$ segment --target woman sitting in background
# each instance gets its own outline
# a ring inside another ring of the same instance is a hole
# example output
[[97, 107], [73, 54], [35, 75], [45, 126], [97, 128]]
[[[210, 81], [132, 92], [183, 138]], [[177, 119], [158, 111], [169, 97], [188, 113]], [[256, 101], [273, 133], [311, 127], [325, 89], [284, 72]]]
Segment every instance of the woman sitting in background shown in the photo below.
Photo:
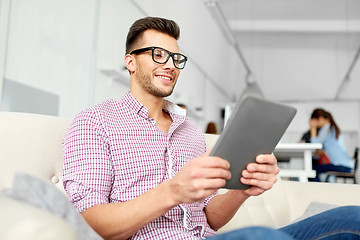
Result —
[[[354, 167], [353, 160], [349, 156], [346, 151], [343, 137], [341, 133], [339, 128], [335, 122], [331, 114], [323, 109], [315, 109], [311, 115], [310, 126], [311, 139], [309, 140], [313, 143], [322, 143], [324, 152], [328, 157], [331, 163], [325, 164], [321, 164], [314, 167], [317, 173], [315, 181], [320, 181], [319, 176], [323, 173], [330, 171], [347, 172], [351, 172]], [[320, 130], [316, 131], [318, 127]]]

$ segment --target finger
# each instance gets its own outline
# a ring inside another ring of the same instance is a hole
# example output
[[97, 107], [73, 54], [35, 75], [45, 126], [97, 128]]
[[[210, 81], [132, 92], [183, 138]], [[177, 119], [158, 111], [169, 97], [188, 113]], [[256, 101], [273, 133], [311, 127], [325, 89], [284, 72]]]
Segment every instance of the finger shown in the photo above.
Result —
[[258, 172], [252, 173], [245, 171], [242, 172], [242, 177], [248, 179], [256, 179], [262, 181], [276, 181], [276, 174], [270, 174], [260, 173]]
[[218, 178], [225, 179], [227, 180], [231, 178], [231, 174], [230, 171], [220, 168], [209, 168], [204, 170], [203, 171], [203, 177], [206, 178]]
[[189, 179], [202, 179], [213, 178], [230, 179], [231, 177], [231, 173], [227, 169], [219, 168], [192, 168], [189, 172]]
[[209, 168], [216, 168], [229, 169], [230, 167], [230, 165], [228, 161], [219, 157], [211, 156], [207, 156], [209, 157], [202, 158], [198, 158], [198, 161], [200, 161], [202, 166], [202, 167]]
[[275, 165], [277, 164], [277, 160], [275, 156], [270, 154], [261, 154], [256, 157], [256, 161], [257, 163], [266, 164]]
[[260, 188], [264, 190], [268, 190], [271, 189], [277, 180], [275, 177], [274, 180], [270, 181], [263, 181], [256, 179], [249, 179], [241, 177], [243, 178], [240, 179], [243, 184], [249, 185]]
[[247, 165], [246, 170], [249, 172], [254, 172], [269, 173], [278, 174], [279, 170], [279, 168], [275, 165], [261, 164], [251, 163]]
[[211, 190], [209, 191], [216, 189], [216, 190], [226, 185], [226, 180], [221, 178], [215, 178], [213, 179], [199, 180], [195, 181], [192, 183], [193, 189], [193, 191], [198, 191]]

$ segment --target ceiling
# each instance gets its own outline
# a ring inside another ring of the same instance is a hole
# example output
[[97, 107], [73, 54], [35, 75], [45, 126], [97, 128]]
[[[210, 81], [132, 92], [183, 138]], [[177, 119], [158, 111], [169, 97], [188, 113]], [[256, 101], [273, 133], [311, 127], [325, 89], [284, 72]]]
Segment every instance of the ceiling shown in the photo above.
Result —
[[245, 63], [254, 77], [265, 97], [282, 101], [343, 100], [360, 100], [360, 59], [356, 61], [356, 55], [360, 50], [360, 0], [224, 0], [212, 1], [208, 2], [216, 2], [223, 14], [235, 40], [232, 44], [241, 50]]

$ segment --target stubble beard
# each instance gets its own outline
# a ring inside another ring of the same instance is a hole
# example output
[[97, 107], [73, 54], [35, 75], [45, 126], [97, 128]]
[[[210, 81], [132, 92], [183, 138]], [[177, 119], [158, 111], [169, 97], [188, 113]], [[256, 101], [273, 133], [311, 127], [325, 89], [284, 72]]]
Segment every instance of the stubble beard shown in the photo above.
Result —
[[152, 77], [150, 74], [146, 74], [145, 72], [140, 69], [138, 69], [137, 74], [138, 72], [138, 76], [137, 78], [140, 85], [145, 91], [154, 96], [164, 98], [170, 96], [174, 90], [175, 84], [174, 84], [170, 90], [164, 90], [156, 86], [152, 83]]

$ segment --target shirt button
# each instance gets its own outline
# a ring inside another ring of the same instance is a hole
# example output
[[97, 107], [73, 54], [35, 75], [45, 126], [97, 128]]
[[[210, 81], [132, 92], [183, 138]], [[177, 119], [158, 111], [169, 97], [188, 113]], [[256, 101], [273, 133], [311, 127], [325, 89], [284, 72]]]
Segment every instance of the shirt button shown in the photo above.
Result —
[[54, 184], [57, 184], [59, 182], [59, 178], [57, 176], [53, 176], [51, 180]]

